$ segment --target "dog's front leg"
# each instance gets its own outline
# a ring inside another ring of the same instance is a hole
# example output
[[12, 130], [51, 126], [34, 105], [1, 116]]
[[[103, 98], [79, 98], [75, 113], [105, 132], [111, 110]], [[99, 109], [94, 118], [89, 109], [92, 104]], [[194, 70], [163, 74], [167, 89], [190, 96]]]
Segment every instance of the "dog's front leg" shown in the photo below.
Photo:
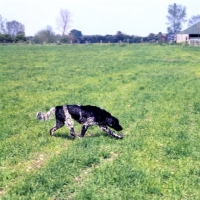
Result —
[[65, 121], [65, 125], [69, 128], [70, 132], [70, 134], [74, 137], [80, 138], [79, 137], [79, 136], [75, 134], [74, 128], [73, 124], [74, 126], [74, 123], [72, 119], [70, 118], [69, 118]]
[[79, 136], [84, 137], [85, 134], [88, 128], [88, 126], [84, 125], [82, 126], [81, 135]]
[[74, 137], [80, 138], [79, 137], [79, 136], [75, 134], [74, 128], [72, 127], [68, 129], [70, 129], [70, 134]]
[[106, 126], [100, 126], [101, 130], [102, 130], [111, 136], [117, 138], [117, 139], [121, 139], [124, 137], [116, 134], [112, 131]]

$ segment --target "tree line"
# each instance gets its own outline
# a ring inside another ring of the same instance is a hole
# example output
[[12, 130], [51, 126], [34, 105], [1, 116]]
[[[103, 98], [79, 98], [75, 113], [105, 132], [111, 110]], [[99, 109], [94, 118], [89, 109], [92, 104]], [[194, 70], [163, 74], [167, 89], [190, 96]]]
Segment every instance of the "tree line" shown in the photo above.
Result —
[[61, 9], [59, 15], [56, 20], [57, 29], [60, 30], [61, 34], [56, 34], [53, 30], [51, 26], [48, 26], [44, 29], [39, 31], [33, 36], [25, 36], [25, 26], [19, 22], [15, 21], [8, 21], [0, 15], [0, 43], [25, 42], [38, 44], [47, 43], [59, 43], [57, 44], [66, 43], [81, 43], [79, 44], [88, 43], [129, 43], [152, 42], [162, 42], [168, 40], [174, 40], [176, 34], [181, 31], [184, 23], [188, 22], [188, 28], [200, 21], [200, 15], [193, 16], [188, 20], [186, 20], [186, 7], [175, 3], [168, 6], [168, 15], [166, 16], [167, 20], [167, 34], [164, 35], [160, 32], [156, 34], [151, 33], [146, 37], [137, 36], [133, 35], [128, 35], [123, 33], [119, 31], [114, 35], [104, 35], [106, 36], [98, 35], [83, 35], [81, 31], [75, 29], [71, 30], [67, 35], [69, 29], [71, 21], [71, 14], [69, 10], [65, 9]]

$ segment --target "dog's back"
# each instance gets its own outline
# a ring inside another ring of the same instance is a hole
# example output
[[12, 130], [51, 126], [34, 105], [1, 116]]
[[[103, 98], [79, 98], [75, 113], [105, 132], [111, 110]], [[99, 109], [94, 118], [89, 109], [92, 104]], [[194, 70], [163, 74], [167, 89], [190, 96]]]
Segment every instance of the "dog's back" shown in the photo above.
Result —
[[99, 122], [105, 122], [105, 119], [112, 116], [111, 115], [111, 114], [106, 111], [105, 110], [100, 108], [96, 106], [86, 105], [84, 106], [80, 105], [67, 105], [67, 108], [69, 112], [73, 119], [79, 122], [79, 123], [83, 123], [87, 121], [88, 118], [93, 118], [95, 122], [101, 123]]

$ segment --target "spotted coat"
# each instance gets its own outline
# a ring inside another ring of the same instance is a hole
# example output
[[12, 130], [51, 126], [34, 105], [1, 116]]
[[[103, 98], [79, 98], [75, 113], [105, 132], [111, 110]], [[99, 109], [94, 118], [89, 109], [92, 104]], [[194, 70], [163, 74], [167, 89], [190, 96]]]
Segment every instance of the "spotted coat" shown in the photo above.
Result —
[[[121, 132], [122, 128], [119, 123], [118, 119], [113, 116], [108, 112], [105, 110], [95, 106], [88, 105], [84, 106], [78, 105], [63, 105], [61, 106], [57, 106], [52, 108], [46, 113], [42, 112], [38, 112], [36, 116], [37, 116], [37, 119], [42, 120], [48, 120], [53, 113], [55, 113], [55, 118], [56, 122], [54, 126], [50, 129], [50, 135], [53, 136], [55, 131], [65, 125], [69, 128], [70, 132], [71, 135], [75, 137], [84, 137], [85, 133], [90, 126], [97, 125], [105, 132], [111, 136], [120, 139], [124, 136], [115, 134], [113, 131], [108, 128], [108, 126], [116, 130]], [[82, 126], [82, 127], [80, 136], [77, 135], [74, 130], [74, 120], [83, 125]]]

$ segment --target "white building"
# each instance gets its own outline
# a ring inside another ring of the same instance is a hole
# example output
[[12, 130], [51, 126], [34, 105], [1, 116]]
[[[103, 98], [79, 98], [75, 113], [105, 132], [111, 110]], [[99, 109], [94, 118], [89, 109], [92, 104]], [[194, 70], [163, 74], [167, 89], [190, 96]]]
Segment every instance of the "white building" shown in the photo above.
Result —
[[176, 36], [176, 42], [178, 43], [183, 42], [191, 44], [196, 44], [200, 45], [200, 22], [199, 22], [195, 24], [189, 28], [183, 31], [179, 32]]

